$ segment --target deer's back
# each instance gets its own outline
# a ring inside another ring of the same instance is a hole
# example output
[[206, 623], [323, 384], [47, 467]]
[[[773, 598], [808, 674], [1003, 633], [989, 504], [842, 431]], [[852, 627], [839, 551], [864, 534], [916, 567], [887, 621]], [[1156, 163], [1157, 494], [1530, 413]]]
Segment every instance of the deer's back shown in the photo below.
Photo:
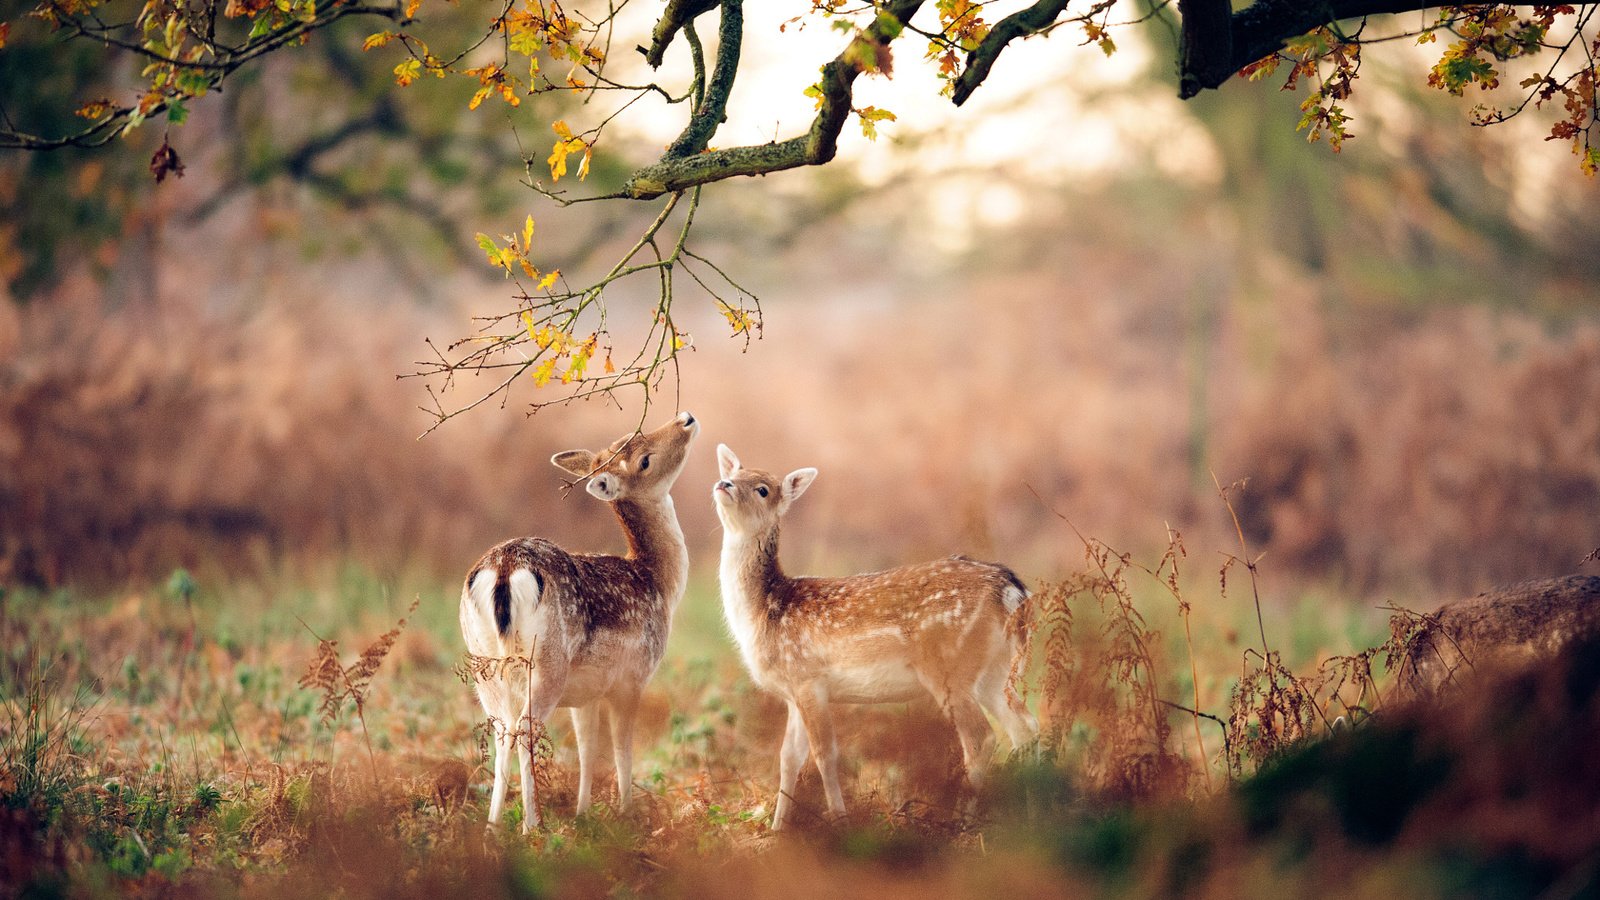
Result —
[[1443, 605], [1413, 639], [1401, 668], [1401, 685], [1420, 695], [1430, 695], [1482, 667], [1514, 666], [1552, 655], [1576, 639], [1600, 633], [1600, 577], [1576, 575], [1557, 578], [1525, 581]]
[[940, 560], [854, 576], [792, 578], [777, 586], [769, 614], [789, 629], [828, 631], [878, 625], [915, 629], [941, 623], [954, 623], [966, 615], [992, 611], [1010, 613], [1002, 597], [1009, 588], [1016, 592], [1018, 603], [1026, 592], [1017, 576], [1005, 566], [957, 556]]
[[[635, 560], [606, 555], [570, 554], [546, 538], [520, 538], [503, 542], [486, 553], [467, 573], [468, 595], [474, 581], [486, 572], [494, 572], [492, 613], [495, 627], [502, 635], [517, 630], [513, 615], [530, 615], [534, 609], [514, 609], [510, 587], [512, 576], [522, 570], [533, 574], [537, 592], [535, 608], [542, 607], [558, 627], [552, 637], [562, 642], [575, 668], [589, 664], [612, 666], [622, 662], [613, 658], [618, 647], [638, 646], [645, 658], [640, 662], [653, 671], [664, 647], [670, 605], [644, 567]], [[472, 603], [470, 596], [464, 596], [463, 603]], [[588, 659], [597, 654], [605, 659]]]
[[953, 556], [942, 560], [842, 578], [794, 578], [779, 585], [768, 612], [766, 660], [796, 678], [805, 679], [809, 673], [827, 673], [836, 699], [846, 702], [883, 702], [921, 694], [916, 671], [930, 666], [962, 671], [967, 678], [1004, 647], [1006, 621], [1027, 594], [1018, 577], [1004, 566]]

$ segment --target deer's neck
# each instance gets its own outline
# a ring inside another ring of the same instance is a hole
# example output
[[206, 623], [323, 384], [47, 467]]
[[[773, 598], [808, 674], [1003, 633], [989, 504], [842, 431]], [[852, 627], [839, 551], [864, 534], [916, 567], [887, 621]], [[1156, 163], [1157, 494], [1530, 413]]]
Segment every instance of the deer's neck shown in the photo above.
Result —
[[667, 495], [658, 500], [648, 501], [618, 500], [612, 504], [628, 542], [628, 559], [635, 562], [649, 574], [670, 606], [674, 609], [684, 594], [688, 569], [687, 548], [671, 496]]
[[724, 541], [719, 574], [723, 588], [725, 611], [731, 624], [737, 621], [757, 622], [769, 618], [781, 587], [787, 580], [778, 559], [779, 529], [776, 524], [761, 534], [738, 536], [729, 534]]

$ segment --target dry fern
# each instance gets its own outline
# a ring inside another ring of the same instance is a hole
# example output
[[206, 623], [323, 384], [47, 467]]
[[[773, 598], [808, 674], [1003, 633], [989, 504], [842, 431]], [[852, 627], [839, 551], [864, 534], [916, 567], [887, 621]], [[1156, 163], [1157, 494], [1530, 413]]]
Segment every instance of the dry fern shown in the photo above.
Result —
[[349, 701], [354, 706], [375, 778], [377, 774], [376, 762], [364, 713], [371, 682], [421, 602], [418, 596], [411, 603], [405, 615], [389, 630], [370, 643], [349, 666], [344, 666], [339, 659], [337, 640], [322, 638], [312, 631], [319, 643], [314, 657], [298, 682], [300, 687], [321, 692], [319, 710], [324, 724], [333, 724]]

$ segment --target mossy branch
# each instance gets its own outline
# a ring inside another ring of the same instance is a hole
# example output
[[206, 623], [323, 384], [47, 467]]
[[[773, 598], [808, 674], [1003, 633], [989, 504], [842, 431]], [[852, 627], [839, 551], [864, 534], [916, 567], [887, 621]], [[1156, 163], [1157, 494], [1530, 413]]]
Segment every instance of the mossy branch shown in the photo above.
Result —
[[[891, 43], [925, 0], [891, 0], [872, 23], [852, 40], [852, 44], [822, 68], [818, 112], [807, 133], [784, 141], [675, 156], [674, 149], [684, 143], [694, 129], [694, 122], [658, 162], [637, 170], [625, 183], [622, 193], [634, 199], [649, 199], [737, 176], [761, 175], [809, 165], [824, 165], [836, 156], [838, 136], [851, 110], [854, 80], [862, 73], [861, 54], [852, 51], [856, 43], [864, 41], [882, 45]], [[713, 101], [726, 50], [719, 48], [717, 71], [708, 84], [707, 101], [696, 116], [715, 116], [719, 123], [723, 108]], [[724, 32], [728, 26], [729, 7], [737, 7], [737, 2], [724, 7]], [[726, 78], [731, 87], [732, 72]]]
[[[726, 120], [726, 107], [738, 69], [743, 29], [742, 0], [723, 0], [716, 64], [709, 80], [704, 81], [705, 89], [685, 129], [664, 154], [664, 159], [687, 157], [704, 151], [718, 127]], [[703, 67], [703, 61], [697, 60], [697, 65]]]

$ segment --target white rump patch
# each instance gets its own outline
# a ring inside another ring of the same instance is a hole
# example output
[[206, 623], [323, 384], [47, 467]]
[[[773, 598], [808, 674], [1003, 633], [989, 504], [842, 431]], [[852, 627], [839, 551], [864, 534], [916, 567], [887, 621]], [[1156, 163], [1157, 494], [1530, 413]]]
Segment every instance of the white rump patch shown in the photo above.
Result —
[[1014, 585], [1008, 584], [1002, 593], [1001, 602], [1007, 613], [1014, 613], [1022, 604], [1028, 596], [1027, 592], [1020, 590]]
[[537, 581], [530, 569], [518, 568], [511, 573], [509, 581], [514, 604], [530, 601], [536, 606], [540, 600]]

